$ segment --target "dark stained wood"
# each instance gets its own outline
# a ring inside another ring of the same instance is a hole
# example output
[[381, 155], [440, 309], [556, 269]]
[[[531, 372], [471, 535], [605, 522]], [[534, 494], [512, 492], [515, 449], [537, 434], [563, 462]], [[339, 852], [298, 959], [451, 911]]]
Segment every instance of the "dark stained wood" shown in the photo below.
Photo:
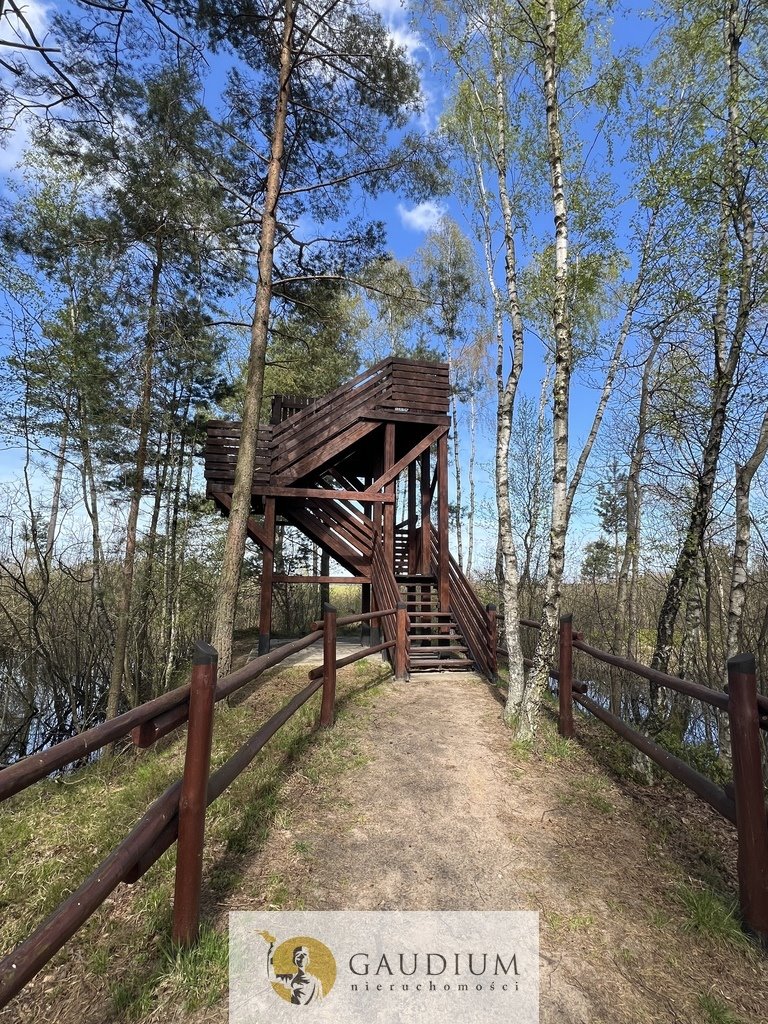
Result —
[[[389, 472], [394, 468], [395, 448], [395, 424], [387, 423], [385, 427], [384, 458], [384, 466], [385, 476], [389, 474], [389, 481], [386, 485], [386, 493], [390, 495], [394, 502], [395, 490], [394, 476]], [[384, 553], [387, 565], [394, 570], [394, 535], [395, 515], [394, 504], [384, 506], [383, 514], [384, 530]]]
[[450, 426], [450, 417], [447, 415], [421, 415], [413, 413], [405, 413], [383, 410], [380, 415], [376, 415], [375, 411], [369, 414], [364, 418], [380, 422], [384, 420], [387, 422], [411, 424], [436, 425], [445, 425]]
[[[401, 599], [395, 575], [409, 574], [405, 583], [409, 605], [426, 611], [432, 608], [432, 573], [437, 580], [436, 605], [448, 615], [455, 595], [458, 612], [469, 627], [473, 656], [482, 636], [486, 656], [478, 662], [485, 671], [490, 662], [489, 618], [456, 581], [448, 550], [448, 513], [447, 437], [450, 389], [447, 364], [388, 358], [327, 395], [310, 402], [282, 395], [273, 402], [273, 424], [259, 433], [259, 448], [252, 488], [254, 510], [266, 509], [266, 502], [274, 500], [276, 513], [301, 530], [355, 576], [351, 579], [323, 576], [323, 580], [371, 581], [366, 600], [372, 610], [393, 606]], [[206, 476], [209, 490], [224, 494], [232, 489], [238, 449], [240, 425], [222, 421], [210, 425], [206, 447]], [[394, 503], [397, 477], [408, 470], [407, 520], [396, 528]], [[267, 541], [265, 528], [254, 522], [254, 534], [262, 545]], [[395, 641], [395, 622], [384, 624], [386, 641]], [[421, 495], [417, 487], [416, 463], [421, 463]], [[432, 476], [431, 448], [437, 446], [438, 455]], [[320, 579], [314, 575], [292, 578], [294, 582]], [[431, 523], [432, 502], [437, 504], [435, 525]], [[449, 626], [441, 621], [441, 632]]]
[[367, 502], [394, 503], [394, 495], [388, 494], [382, 494], [375, 490], [358, 491], [352, 490], [339, 490], [327, 488], [300, 488], [272, 486], [261, 488], [260, 493], [267, 497], [310, 498], [320, 500], [339, 500]]
[[[385, 473], [375, 480], [369, 489], [372, 491], [376, 491], [393, 481], [402, 471], [435, 442], [447, 431], [448, 427], [437, 427], [432, 431], [418, 444], [399, 460], [386, 469]], [[391, 434], [394, 440], [394, 428]], [[388, 428], [393, 425], [388, 424]]]
[[262, 571], [260, 595], [260, 619], [258, 649], [259, 654], [265, 654], [269, 651], [271, 632], [274, 564], [275, 528], [276, 498], [266, 498], [265, 503], [264, 532], [266, 536], [266, 542], [262, 548]]
[[297, 507], [292, 507], [285, 510], [286, 519], [303, 530], [306, 534], [328, 549], [333, 558], [350, 571], [356, 575], [366, 575], [366, 565], [358, 552], [343, 540], [335, 535], [331, 529], [311, 515], [307, 510]]
[[396, 680], [407, 680], [408, 676], [409, 624], [408, 612], [405, 603], [399, 602], [397, 606], [396, 629], [396, 640], [394, 674]]
[[278, 474], [275, 478], [276, 484], [281, 485], [289, 484], [322, 465], [330, 461], [336, 456], [361, 440], [378, 428], [380, 423], [363, 420], [338, 435], [315, 451], [301, 459], [284, 472]]
[[[271, 543], [267, 532], [253, 517], [249, 517], [247, 524], [247, 528], [248, 536], [255, 541], [263, 548]], [[211, 497], [228, 512], [231, 508], [232, 495], [225, 492], [214, 490], [211, 493]]]
[[573, 657], [572, 614], [560, 616], [559, 633], [559, 664], [558, 668], [559, 684], [559, 708], [558, 727], [560, 735], [568, 739], [572, 739], [575, 733], [573, 715], [573, 693], [572, 688], [573, 676], [572, 665]]
[[323, 631], [323, 685], [320, 718], [320, 728], [329, 728], [333, 725], [335, 712], [336, 672], [337, 614], [337, 609], [329, 604], [325, 604], [324, 608]]
[[340, 585], [353, 584], [357, 585], [370, 583], [370, 576], [343, 576], [295, 575], [273, 574], [273, 583], [288, 584], [319, 584]]
[[178, 833], [172, 934], [174, 943], [183, 947], [189, 947], [197, 940], [199, 929], [207, 789], [210, 766], [213, 725], [214, 696], [216, 685], [218, 656], [216, 650], [207, 643], [198, 640], [194, 654], [189, 706], [189, 713], [184, 771], [178, 810]]
[[439, 605], [441, 610], [448, 610], [450, 603], [449, 561], [448, 482], [448, 448], [447, 433], [442, 435], [438, 442], [438, 463], [437, 467], [438, 483], [438, 534], [439, 542], [438, 581]]
[[416, 483], [416, 473], [417, 463], [415, 459], [408, 464], [407, 498], [407, 512], [408, 516], [407, 529], [407, 568], [409, 573], [415, 573], [417, 569], [417, 537], [417, 506]]
[[728, 691], [733, 773], [738, 839], [738, 857], [737, 866], [742, 916], [747, 926], [768, 947], [768, 825], [766, 821], [764, 789], [761, 767], [761, 745], [758, 714], [755, 658], [751, 655], [740, 655], [728, 660]]
[[430, 519], [432, 498], [429, 486], [430, 476], [430, 451], [426, 450], [421, 457], [421, 574], [428, 575], [430, 571], [431, 551], [431, 523]]

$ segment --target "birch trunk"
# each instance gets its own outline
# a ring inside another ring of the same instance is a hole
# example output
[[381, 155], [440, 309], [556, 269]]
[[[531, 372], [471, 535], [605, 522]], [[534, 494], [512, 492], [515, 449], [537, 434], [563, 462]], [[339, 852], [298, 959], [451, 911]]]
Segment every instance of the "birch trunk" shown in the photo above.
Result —
[[284, 0], [284, 22], [278, 74], [278, 90], [273, 127], [265, 197], [260, 229], [258, 260], [258, 275], [240, 439], [228, 527], [215, 603], [213, 642], [219, 654], [218, 667], [221, 676], [230, 672], [233, 633], [241, 568], [245, 550], [247, 521], [251, 513], [251, 488], [254, 469], [261, 412], [265, 362], [273, 284], [274, 253], [290, 91], [295, 13], [295, 0]]
[[458, 412], [455, 391], [454, 370], [453, 361], [449, 352], [448, 362], [451, 390], [450, 401], [453, 441], [454, 474], [456, 493], [456, 514], [455, 518], [456, 524], [457, 559], [460, 569], [464, 570], [462, 523], [461, 511], [462, 489], [460, 451], [460, 443], [458, 425]]
[[[504, 720], [526, 736], [528, 730], [521, 717], [523, 699], [525, 694], [525, 673], [520, 639], [518, 593], [518, 568], [510, 503], [509, 472], [509, 451], [515, 399], [523, 367], [524, 333], [518, 288], [517, 263], [513, 209], [507, 185], [508, 159], [506, 133], [507, 123], [506, 94], [502, 59], [498, 38], [494, 38], [492, 51], [494, 71], [496, 129], [497, 133], [496, 168], [503, 227], [506, 300], [503, 307], [498, 289], [493, 297], [497, 321], [497, 427], [496, 454], [497, 507], [503, 576], [502, 589], [509, 681]], [[513, 337], [512, 365], [505, 381], [504, 376], [503, 310], [505, 305], [508, 311]], [[492, 260], [491, 250], [486, 246], [486, 261]], [[491, 261], [488, 265], [489, 281], [493, 278]]]
[[555, 263], [553, 309], [553, 319], [555, 342], [555, 371], [553, 387], [553, 491], [548, 564], [540, 632], [534, 659], [533, 677], [525, 698], [525, 717], [533, 724], [538, 718], [543, 694], [549, 683], [550, 658], [556, 642], [561, 588], [565, 559], [565, 546], [569, 512], [567, 479], [569, 442], [568, 427], [569, 397], [572, 356], [571, 328], [567, 294], [569, 281], [568, 214], [565, 191], [557, 82], [558, 50], [558, 24], [555, 0], [546, 0], [547, 23], [544, 44], [544, 92], [546, 107], [547, 147], [555, 231]]
[[474, 470], [476, 454], [476, 424], [477, 412], [475, 395], [473, 390], [469, 399], [470, 408], [469, 427], [469, 437], [470, 449], [468, 469], [469, 491], [467, 557], [465, 573], [469, 578], [472, 570], [474, 539], [475, 493]]
[[[727, 90], [727, 123], [723, 157], [725, 181], [722, 187], [718, 247], [718, 289], [713, 318], [715, 370], [709, 428], [702, 456], [702, 464], [685, 538], [669, 581], [657, 624], [657, 634], [652, 666], [660, 671], [668, 671], [673, 649], [674, 631], [684, 592], [692, 577], [711, 506], [720, 454], [735, 377], [754, 302], [753, 281], [755, 270], [754, 238], [755, 224], [747, 189], [748, 181], [741, 164], [741, 147], [744, 143], [739, 107], [739, 50], [744, 29], [740, 0], [730, 0], [725, 13], [724, 33], [728, 77]], [[729, 312], [731, 281], [737, 281], [736, 309]], [[736, 263], [734, 267], [730, 235], [732, 228], [735, 237]]]

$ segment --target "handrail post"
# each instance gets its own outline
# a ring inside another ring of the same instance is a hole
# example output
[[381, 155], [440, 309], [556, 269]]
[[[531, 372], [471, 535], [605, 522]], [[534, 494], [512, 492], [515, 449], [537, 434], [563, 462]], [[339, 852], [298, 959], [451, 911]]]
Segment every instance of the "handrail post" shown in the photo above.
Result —
[[409, 623], [407, 605], [402, 602], [398, 602], [396, 607], [397, 611], [396, 618], [396, 642], [395, 653], [394, 676], [396, 680], [407, 681], [409, 677], [408, 668], [408, 643]]
[[497, 645], [498, 641], [497, 632], [497, 610], [495, 604], [490, 603], [486, 605], [486, 610], [488, 617], [489, 643], [489, 666], [491, 673], [492, 682], [498, 683], [498, 658]]
[[198, 640], [193, 658], [185, 764], [179, 803], [178, 830], [173, 919], [173, 941], [179, 945], [188, 947], [196, 941], [199, 929], [205, 822], [212, 741], [214, 698], [217, 675], [218, 652], [212, 646]]
[[572, 682], [573, 680], [572, 665], [573, 650], [572, 646], [573, 634], [572, 626], [573, 618], [572, 614], [560, 616], [559, 631], [559, 709], [558, 730], [561, 736], [570, 739], [574, 737], [573, 704]]
[[761, 764], [755, 657], [749, 654], [741, 654], [729, 659], [727, 665], [730, 726], [738, 840], [737, 869], [741, 912], [745, 926], [759, 938], [763, 945], [768, 946], [768, 834]]
[[336, 680], [337, 613], [337, 608], [327, 603], [324, 606], [323, 661], [323, 676], [322, 699], [320, 717], [320, 728], [331, 728], [334, 723]]

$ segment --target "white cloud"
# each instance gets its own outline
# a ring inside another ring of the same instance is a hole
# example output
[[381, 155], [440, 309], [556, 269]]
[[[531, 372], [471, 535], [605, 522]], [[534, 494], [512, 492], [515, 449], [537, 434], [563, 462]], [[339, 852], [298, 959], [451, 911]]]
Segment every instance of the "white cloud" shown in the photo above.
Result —
[[436, 227], [446, 210], [444, 206], [433, 200], [428, 200], [420, 203], [411, 209], [406, 208], [399, 202], [397, 207], [402, 223], [407, 227], [420, 231], [426, 232]]
[[[18, 6], [19, 11], [34, 33], [38, 41], [50, 46], [50, 42], [45, 38], [49, 23], [49, 16], [50, 4], [36, 0], [23, 0]], [[16, 14], [6, 10], [3, 15], [4, 29], [3, 36], [10, 36], [11, 44], [14, 39], [26, 44], [31, 42], [27, 28]]]
[[413, 60], [415, 55], [419, 51], [428, 51], [427, 47], [420, 35], [413, 27], [411, 17], [405, 0], [371, 0], [371, 7], [380, 14], [395, 44], [404, 49], [409, 58]]

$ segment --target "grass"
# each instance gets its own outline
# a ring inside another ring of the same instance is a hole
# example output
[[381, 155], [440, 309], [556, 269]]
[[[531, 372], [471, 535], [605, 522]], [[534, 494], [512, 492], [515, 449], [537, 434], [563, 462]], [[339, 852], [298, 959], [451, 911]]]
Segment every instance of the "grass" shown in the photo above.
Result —
[[698, 998], [699, 1006], [705, 1016], [706, 1024], [747, 1024], [742, 1018], [733, 1014], [725, 1004], [716, 998], [708, 994], [701, 994]]
[[[154, 799], [182, 774], [185, 742], [183, 734], [160, 749], [122, 755], [109, 763], [95, 763], [56, 782], [43, 782], [5, 803], [0, 835], [0, 946], [11, 950], [84, 879], [132, 827]], [[57, 956], [53, 963], [82, 962], [88, 988], [98, 988], [113, 1020], [136, 1020], [162, 1003], [182, 1006], [189, 1012], [219, 1000], [226, 987], [227, 937], [204, 920], [199, 945], [186, 952], [173, 947], [170, 941], [175, 854], [172, 847], [134, 887], [120, 887]], [[237, 889], [247, 858], [258, 852], [272, 829], [289, 827], [290, 811], [281, 794], [296, 769], [320, 784], [366, 760], [341, 730], [315, 731], [319, 701], [317, 695], [281, 729], [251, 765], [207, 811], [203, 895], [217, 904]], [[252, 703], [232, 707], [217, 705], [212, 760], [212, 771], [234, 753], [272, 713], [307, 682], [305, 666], [272, 677]], [[371, 704], [389, 671], [377, 662], [360, 662], [338, 673], [337, 721], [342, 722], [353, 706]], [[285, 882], [276, 876], [269, 884], [269, 904], [278, 907], [293, 903]], [[73, 974], [59, 984], [62, 996], [73, 997]]]
[[675, 899], [681, 905], [683, 912], [682, 926], [684, 930], [698, 934], [717, 944], [733, 947], [745, 951], [753, 949], [750, 941], [740, 928], [735, 905], [726, 901], [710, 888], [687, 880], [679, 883], [675, 891]]

